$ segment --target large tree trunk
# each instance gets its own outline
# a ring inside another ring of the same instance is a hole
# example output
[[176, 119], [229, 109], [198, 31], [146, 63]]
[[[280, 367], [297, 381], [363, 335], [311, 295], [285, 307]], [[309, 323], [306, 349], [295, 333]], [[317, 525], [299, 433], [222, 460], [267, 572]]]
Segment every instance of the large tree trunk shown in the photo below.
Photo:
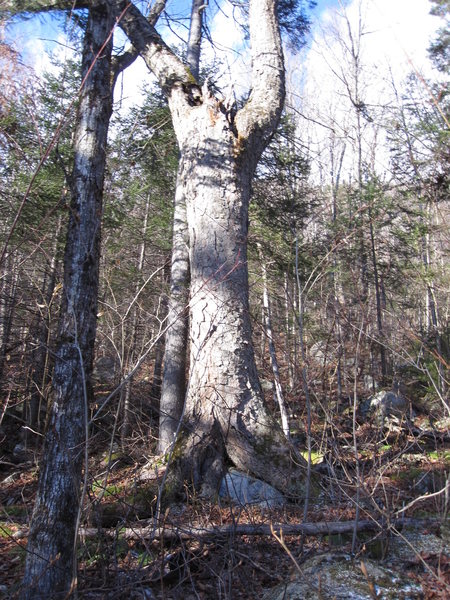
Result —
[[186, 402], [183, 433], [176, 447], [173, 466], [168, 488], [172, 491], [188, 480], [205, 495], [212, 496], [216, 493], [227, 456], [240, 470], [249, 471], [283, 490], [291, 490], [291, 461], [285, 437], [265, 406], [254, 359], [248, 300], [247, 242], [248, 212], [252, 171], [251, 163], [236, 155], [236, 138], [226, 112], [222, 112], [220, 104], [203, 89], [203, 105], [184, 115], [181, 150], [185, 166], [185, 191], [190, 242], [191, 286], [190, 311], [190, 376]]
[[210, 94], [205, 86], [201, 89], [189, 70], [173, 53], [133, 5], [126, 5], [124, 0], [110, 0], [118, 16], [123, 15], [119, 23], [159, 81], [168, 98], [183, 165], [182, 184], [186, 200], [190, 245], [191, 287], [190, 312], [190, 373], [185, 410], [184, 429], [175, 446], [167, 487], [168, 492], [181, 489], [183, 481], [189, 480], [206, 495], [215, 495], [227, 456], [239, 469], [249, 471], [285, 491], [304, 492], [304, 470], [292, 461], [287, 440], [265, 406], [254, 359], [248, 303], [247, 243], [248, 211], [251, 179], [258, 160], [278, 124], [284, 100], [284, 69], [275, 0], [251, 0], [249, 7], [250, 40], [252, 51], [252, 91], [249, 99], [234, 119], [232, 110]]
[[107, 131], [112, 108], [110, 81], [110, 66], [112, 43], [108, 39], [115, 22], [104, 5], [98, 4], [90, 10], [84, 42], [82, 73], [85, 79], [80, 99], [74, 144], [75, 154], [71, 185], [72, 197], [64, 265], [63, 303], [61, 313], [53, 382], [54, 397], [48, 432], [45, 443], [36, 502], [31, 524], [21, 599], [63, 598], [75, 583], [73, 579], [74, 545], [80, 498], [80, 485], [84, 448], [87, 441], [85, 436], [96, 325], [101, 213]]

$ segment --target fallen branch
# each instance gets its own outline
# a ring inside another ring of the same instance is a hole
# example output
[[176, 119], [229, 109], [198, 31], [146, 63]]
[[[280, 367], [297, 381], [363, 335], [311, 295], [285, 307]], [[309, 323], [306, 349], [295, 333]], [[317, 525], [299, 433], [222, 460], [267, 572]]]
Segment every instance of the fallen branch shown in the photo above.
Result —
[[[335, 521], [331, 522], [305, 523], [301, 524], [262, 524], [258, 525], [252, 524], [228, 525], [213, 527], [178, 526], [169, 524], [155, 529], [153, 525], [142, 525], [138, 523], [131, 527], [103, 530], [102, 533], [112, 537], [119, 533], [122, 539], [178, 539], [182, 540], [212, 538], [234, 536], [271, 536], [272, 529], [286, 536], [303, 534], [313, 536], [342, 534], [354, 532], [355, 527], [355, 521]], [[358, 531], [367, 531], [388, 528], [400, 529], [407, 527], [421, 528], [439, 524], [439, 519], [428, 519], [401, 518], [386, 522], [379, 522], [375, 520], [360, 520], [356, 525]], [[91, 538], [99, 535], [99, 530], [95, 528], [80, 528], [80, 536], [86, 538]]]

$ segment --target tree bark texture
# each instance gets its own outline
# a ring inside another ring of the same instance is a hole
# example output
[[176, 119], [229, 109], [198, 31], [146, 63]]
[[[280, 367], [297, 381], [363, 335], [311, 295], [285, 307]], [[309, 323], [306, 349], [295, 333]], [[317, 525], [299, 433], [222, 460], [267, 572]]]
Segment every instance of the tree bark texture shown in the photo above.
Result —
[[[190, 274], [189, 269], [189, 236], [186, 211], [184, 161], [180, 160], [174, 204], [174, 218], [172, 244], [171, 284], [169, 306], [169, 326], [166, 336], [163, 382], [160, 406], [159, 435], [158, 449], [161, 454], [167, 452], [175, 441], [182, 417], [184, 406], [186, 387], [187, 344], [189, 323], [188, 314]], [[203, 18], [205, 6], [202, 0], [193, 0], [186, 57], [187, 63], [194, 78], [198, 79], [199, 73]]]
[[160, 407], [158, 452], [162, 453], [166, 452], [174, 441], [177, 433], [184, 405], [186, 386], [185, 382], [188, 330], [189, 284], [189, 236], [186, 213], [184, 161], [181, 159], [178, 171], [175, 201], [172, 241], [173, 239], [170, 290], [168, 313], [168, 327], [165, 340], [164, 363]]
[[255, 364], [248, 307], [247, 235], [251, 180], [258, 160], [278, 124], [284, 100], [284, 67], [275, 0], [251, 0], [249, 8], [250, 41], [252, 50], [252, 92], [245, 105], [235, 115], [205, 87], [201, 89], [191, 72], [173, 53], [135, 7], [122, 0], [110, 0], [118, 16], [122, 15], [119, 23], [158, 80], [168, 98], [183, 165], [178, 185], [182, 186], [185, 196], [190, 245], [191, 288], [190, 303], [190, 375], [187, 393], [183, 433], [174, 448], [172, 467], [167, 482], [168, 492], [181, 488], [181, 481], [189, 481], [206, 495], [214, 495], [223, 471], [226, 454], [239, 469], [251, 472], [281, 489], [303, 493], [303, 468], [293, 467], [288, 444], [282, 432], [266, 410]]
[[192, 0], [192, 5], [190, 27], [186, 60], [188, 65], [194, 78], [198, 81], [199, 75], [200, 55], [202, 36], [202, 26], [203, 22], [202, 15], [207, 3], [203, 0]]
[[[198, 97], [188, 97], [183, 89], [173, 86], [169, 100], [184, 167], [184, 185], [190, 244], [191, 286], [190, 305], [190, 375], [185, 408], [184, 431], [176, 448], [168, 489], [182, 481], [189, 481], [206, 496], [214, 496], [223, 471], [226, 455], [240, 469], [248, 471], [286, 491], [304, 492], [303, 487], [297, 484], [304, 476], [293, 468], [286, 440], [265, 406], [254, 359], [248, 301], [247, 243], [248, 225], [248, 208], [251, 190], [251, 179], [260, 154], [277, 124], [284, 97], [283, 63], [273, 2], [252, 2], [250, 11], [251, 39], [253, 49], [255, 85], [248, 103], [237, 115], [235, 120], [219, 100], [212, 96], [204, 85]], [[296, 485], [292, 486], [292, 474], [298, 479]]]
[[45, 442], [36, 502], [33, 514], [27, 550], [27, 557], [21, 599], [64, 598], [71, 587], [74, 555], [74, 540], [79, 506], [85, 432], [96, 327], [100, 233], [106, 141], [112, 106], [110, 67], [112, 43], [109, 38], [114, 22], [105, 4], [98, 3], [90, 11], [84, 42], [82, 65], [84, 84], [81, 92], [74, 143], [75, 153], [71, 185], [72, 196], [64, 263], [63, 301], [59, 325], [58, 342], [53, 379], [53, 399], [49, 427]]

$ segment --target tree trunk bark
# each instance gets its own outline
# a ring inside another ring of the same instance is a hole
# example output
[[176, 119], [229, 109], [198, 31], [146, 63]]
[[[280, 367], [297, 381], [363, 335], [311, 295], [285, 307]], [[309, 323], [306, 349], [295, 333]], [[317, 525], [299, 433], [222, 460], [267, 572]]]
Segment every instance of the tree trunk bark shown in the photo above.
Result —
[[[203, 102], [196, 110], [184, 115], [181, 142], [190, 244], [191, 285], [190, 308], [190, 376], [186, 401], [183, 435], [179, 439], [174, 454], [174, 461], [168, 486], [169, 491], [181, 486], [182, 481], [189, 481], [206, 496], [214, 496], [223, 472], [226, 455], [241, 470], [248, 471], [286, 491], [291, 489], [293, 471], [285, 437], [265, 406], [254, 359], [248, 300], [247, 244], [248, 210], [252, 170], [250, 161], [236, 159], [236, 138], [226, 112], [221, 110], [221, 105], [203, 89]], [[173, 114], [180, 113], [180, 108], [172, 105]]]
[[0, 381], [2, 381], [5, 362], [7, 357], [16, 303], [18, 275], [13, 256], [6, 255], [5, 266], [2, 279], [3, 279], [0, 300], [0, 323], [1, 327], [0, 350]]
[[91, 387], [90, 383], [96, 326], [101, 214], [107, 131], [112, 108], [110, 60], [112, 45], [109, 37], [115, 22], [106, 6], [99, 3], [90, 10], [84, 41], [82, 68], [84, 84], [81, 92], [74, 143], [75, 153], [71, 185], [72, 197], [64, 264], [63, 298], [53, 379], [53, 404], [40, 473], [37, 497], [32, 518], [21, 599], [61, 598], [77, 585], [73, 573], [75, 540], [80, 498], [80, 485], [86, 429], [88, 404]]
[[201, 89], [189, 69], [174, 54], [134, 5], [122, 0], [109, 0], [122, 28], [158, 80], [168, 99], [181, 156], [190, 245], [191, 289], [190, 308], [190, 377], [186, 399], [184, 430], [173, 450], [173, 460], [167, 481], [167, 492], [181, 490], [186, 479], [207, 496], [216, 494], [226, 455], [240, 469], [251, 472], [282, 490], [304, 494], [302, 459], [293, 464], [287, 440], [265, 407], [255, 364], [248, 307], [247, 237], [250, 183], [258, 160], [278, 124], [285, 96], [284, 67], [275, 0], [249, 0], [249, 24], [252, 59], [252, 91], [245, 105], [236, 113], [210, 94], [206, 86]]
[[173, 230], [173, 237], [170, 294], [168, 310], [168, 327], [165, 340], [164, 365], [160, 405], [159, 432], [158, 451], [162, 454], [166, 452], [174, 441], [179, 427], [184, 405], [186, 386], [186, 365], [188, 330], [189, 278], [189, 235], [187, 226], [185, 192], [185, 182], [186, 176], [183, 162], [181, 160], [178, 171], [175, 202]]

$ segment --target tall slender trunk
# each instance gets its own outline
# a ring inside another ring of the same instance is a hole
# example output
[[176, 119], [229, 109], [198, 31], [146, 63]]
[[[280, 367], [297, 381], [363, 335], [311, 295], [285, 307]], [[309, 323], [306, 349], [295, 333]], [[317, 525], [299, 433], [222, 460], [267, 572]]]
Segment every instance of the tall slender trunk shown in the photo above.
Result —
[[[333, 246], [333, 269], [331, 274], [332, 284], [333, 304], [334, 320], [336, 328], [337, 358], [336, 372], [337, 392], [338, 404], [342, 397], [343, 391], [343, 370], [342, 366], [343, 346], [343, 341], [340, 308], [340, 304], [338, 291], [339, 287], [338, 274], [338, 255], [337, 248]], [[344, 144], [337, 159], [337, 163], [335, 166], [334, 145], [336, 141], [333, 134], [333, 143], [330, 150], [330, 159], [331, 168], [330, 173], [332, 197], [332, 225], [336, 226], [338, 214], [338, 193], [340, 184], [342, 165], [346, 149], [346, 145]]]
[[110, 67], [112, 43], [109, 37], [115, 22], [105, 4], [98, 3], [90, 11], [84, 39], [82, 74], [85, 79], [81, 92], [74, 142], [74, 164], [71, 181], [72, 196], [64, 264], [63, 298], [53, 379], [53, 402], [48, 432], [46, 437], [35, 506], [31, 523], [26, 564], [21, 599], [61, 598], [77, 585], [74, 571], [77, 523], [80, 505], [80, 487], [88, 414], [88, 405], [91, 392], [91, 376], [96, 326], [101, 214], [107, 131], [112, 108], [111, 81]]
[[14, 264], [14, 260], [12, 255], [7, 255], [4, 265], [5, 265], [2, 280], [2, 285], [0, 303], [0, 318], [1, 328], [0, 351], [0, 381], [2, 380], [4, 368], [7, 356], [16, 305], [18, 274]]
[[166, 452], [175, 439], [184, 406], [186, 383], [186, 364], [188, 329], [189, 279], [189, 234], [187, 225], [185, 195], [186, 175], [183, 160], [179, 166], [177, 180], [174, 212], [170, 293], [168, 308], [168, 317], [164, 356], [164, 364], [160, 404], [159, 432], [158, 451], [162, 453]]
[[[185, 400], [188, 327], [188, 306], [190, 273], [189, 268], [189, 235], [187, 223], [185, 191], [186, 183], [185, 163], [181, 159], [178, 171], [174, 210], [173, 241], [168, 330], [166, 334], [166, 343], [164, 357], [164, 369], [161, 393], [158, 450], [161, 454], [167, 451], [175, 439], [181, 422]], [[186, 57], [188, 66], [195, 80], [199, 80], [200, 57], [202, 36], [203, 16], [207, 3], [202, 0], [192, 0], [190, 26]]]
[[380, 282], [376, 252], [375, 239], [371, 208], [370, 205], [368, 210], [369, 222], [369, 226], [371, 250], [372, 265], [374, 276], [374, 282], [376, 298], [376, 306], [378, 341], [381, 371], [382, 385], [386, 385], [387, 371], [387, 366], [385, 342], [384, 336], [382, 302]]
[[[155, 355], [151, 390], [149, 394], [150, 398], [155, 401], [160, 402], [161, 396], [163, 364], [165, 348], [165, 334], [160, 335], [155, 345]], [[167, 256], [166, 258], [162, 276], [162, 289], [164, 290], [160, 301], [160, 308], [158, 316], [159, 322], [163, 324], [162, 327], [166, 327], [168, 312], [168, 296], [165, 291], [166, 287], [170, 284], [170, 269], [171, 265]]]
[[[438, 358], [437, 362], [438, 380], [437, 384], [440, 392], [445, 395], [447, 385], [444, 367], [444, 361], [441, 360], [444, 355], [442, 347], [441, 333], [439, 323], [439, 315], [438, 306], [435, 293], [435, 284], [433, 278], [428, 277], [427, 287], [428, 329], [434, 338]], [[431, 233], [426, 233], [424, 242], [425, 246], [424, 259], [425, 265], [428, 273], [431, 273], [433, 260], [432, 255]], [[426, 209], [427, 217], [427, 222], [430, 230], [433, 228], [432, 203], [428, 200]]]
[[259, 255], [261, 264], [263, 287], [263, 304], [264, 312], [265, 334], [268, 341], [269, 351], [274, 379], [275, 393], [276, 398], [280, 411], [282, 428], [285, 435], [289, 438], [290, 432], [288, 412], [281, 384], [278, 362], [273, 338], [272, 329], [271, 310], [267, 284], [267, 271], [265, 262], [260, 245], [258, 243]]
[[191, 18], [189, 35], [186, 59], [194, 79], [199, 80], [200, 53], [201, 49], [203, 18], [203, 12], [208, 4], [207, 0], [192, 0]]
[[304, 320], [304, 312], [305, 308], [304, 291], [300, 277], [299, 264], [299, 253], [298, 232], [296, 232], [295, 241], [295, 270], [297, 287], [298, 305], [298, 334], [300, 349], [302, 386], [305, 400], [307, 420], [306, 427], [306, 441], [308, 457], [307, 463], [305, 500], [303, 518], [305, 522], [309, 504], [309, 488], [311, 484], [311, 470], [312, 466], [311, 455], [312, 448], [311, 429], [312, 421], [310, 392], [308, 380], [307, 360], [305, 343]]
[[290, 306], [289, 271], [284, 272], [284, 298], [285, 320], [285, 354], [288, 367], [289, 387], [291, 391], [294, 387], [295, 383], [295, 368], [294, 370], [295, 361], [292, 355], [291, 338], [291, 327]]

